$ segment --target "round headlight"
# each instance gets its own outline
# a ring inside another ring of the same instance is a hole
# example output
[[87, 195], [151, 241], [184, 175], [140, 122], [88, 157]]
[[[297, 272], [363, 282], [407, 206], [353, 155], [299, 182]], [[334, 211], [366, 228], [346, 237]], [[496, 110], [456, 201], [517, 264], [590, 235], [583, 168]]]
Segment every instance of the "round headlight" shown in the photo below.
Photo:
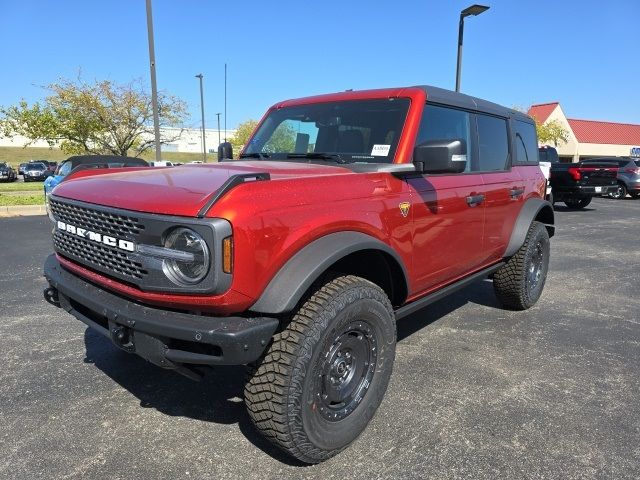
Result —
[[163, 247], [185, 253], [184, 258], [170, 258], [163, 260], [163, 270], [165, 274], [170, 280], [179, 285], [193, 285], [198, 283], [205, 278], [209, 270], [210, 257], [208, 248], [203, 238], [196, 232], [187, 228], [177, 228], [169, 233], [166, 238]]

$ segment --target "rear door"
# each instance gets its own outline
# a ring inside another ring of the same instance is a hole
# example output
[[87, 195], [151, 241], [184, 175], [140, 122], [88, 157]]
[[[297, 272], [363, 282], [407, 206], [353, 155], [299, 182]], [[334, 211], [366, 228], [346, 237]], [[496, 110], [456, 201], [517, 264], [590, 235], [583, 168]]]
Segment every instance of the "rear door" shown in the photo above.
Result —
[[415, 274], [415, 286], [418, 291], [430, 290], [439, 284], [450, 281], [481, 266], [485, 256], [482, 248], [484, 225], [484, 190], [482, 174], [473, 172], [474, 150], [472, 114], [467, 111], [447, 106], [426, 104], [416, 144], [431, 140], [464, 140], [467, 144], [467, 171], [459, 174], [422, 175], [407, 180], [413, 191], [414, 234], [413, 239], [413, 267]]
[[507, 119], [500, 117], [478, 113], [476, 117], [478, 141], [478, 157], [477, 168], [482, 174], [486, 194], [485, 230], [483, 242], [483, 248], [487, 261], [499, 259], [506, 247], [516, 218], [523, 203], [526, 190], [525, 180], [521, 177], [516, 169], [512, 169], [510, 165], [509, 129]]

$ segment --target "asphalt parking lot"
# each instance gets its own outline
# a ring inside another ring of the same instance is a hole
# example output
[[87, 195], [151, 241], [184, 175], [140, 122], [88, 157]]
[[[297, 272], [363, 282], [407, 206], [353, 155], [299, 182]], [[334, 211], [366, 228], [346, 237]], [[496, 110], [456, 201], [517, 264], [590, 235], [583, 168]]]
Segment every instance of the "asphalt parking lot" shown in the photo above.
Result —
[[372, 424], [351, 448], [320, 466], [303, 466], [293, 463], [261, 439], [252, 428], [242, 405], [243, 368], [220, 368], [198, 384], [121, 351], [69, 315], [43, 302], [42, 264], [50, 249], [50, 221], [45, 217], [0, 219], [0, 478], [259, 478], [399, 478], [506, 478], [640, 478], [640, 201], [596, 199], [584, 212], [558, 208], [556, 219], [559, 229], [552, 241], [552, 261], [545, 291], [538, 305], [526, 313], [500, 310], [489, 281], [478, 283], [398, 323], [399, 341], [394, 373], [385, 399]]

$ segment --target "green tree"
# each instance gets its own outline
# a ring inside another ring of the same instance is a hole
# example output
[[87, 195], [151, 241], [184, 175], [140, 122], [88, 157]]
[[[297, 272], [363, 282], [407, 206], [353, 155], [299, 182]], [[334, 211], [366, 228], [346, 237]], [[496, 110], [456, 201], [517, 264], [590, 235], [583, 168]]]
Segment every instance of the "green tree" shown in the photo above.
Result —
[[554, 120], [544, 123], [540, 123], [536, 120], [536, 128], [539, 142], [547, 144], [552, 142], [555, 147], [568, 142], [569, 138], [569, 133], [558, 120]]
[[233, 137], [229, 139], [229, 140], [233, 147], [234, 155], [237, 157], [240, 151], [247, 142], [250, 136], [256, 127], [258, 123], [256, 120], [250, 119], [246, 121], [239, 124]]
[[[0, 132], [7, 136], [21, 135], [29, 139], [25, 147], [37, 140], [45, 140], [51, 147], [58, 145], [66, 154], [88, 153], [92, 154], [139, 155], [154, 147], [153, 124], [153, 113], [151, 97], [139, 80], [125, 84], [119, 84], [106, 80], [88, 84], [79, 78], [75, 81], [63, 79], [44, 87], [49, 93], [42, 103], [37, 102], [32, 105], [23, 100], [16, 105], [0, 109]], [[158, 93], [158, 112], [161, 127], [178, 127], [182, 125], [187, 115], [186, 103], [174, 96], [164, 93]], [[162, 137], [163, 143], [175, 141], [183, 132], [179, 129]]]

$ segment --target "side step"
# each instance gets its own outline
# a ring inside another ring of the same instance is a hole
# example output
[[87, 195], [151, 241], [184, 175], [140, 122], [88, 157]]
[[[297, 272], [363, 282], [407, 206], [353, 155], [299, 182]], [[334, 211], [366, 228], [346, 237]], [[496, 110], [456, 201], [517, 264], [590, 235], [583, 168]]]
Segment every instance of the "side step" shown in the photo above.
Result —
[[395, 311], [396, 319], [400, 319], [409, 315], [447, 296], [452, 293], [465, 287], [476, 281], [487, 277], [503, 266], [505, 262], [501, 262], [490, 267], [486, 268], [447, 286], [437, 291], [403, 306]]

